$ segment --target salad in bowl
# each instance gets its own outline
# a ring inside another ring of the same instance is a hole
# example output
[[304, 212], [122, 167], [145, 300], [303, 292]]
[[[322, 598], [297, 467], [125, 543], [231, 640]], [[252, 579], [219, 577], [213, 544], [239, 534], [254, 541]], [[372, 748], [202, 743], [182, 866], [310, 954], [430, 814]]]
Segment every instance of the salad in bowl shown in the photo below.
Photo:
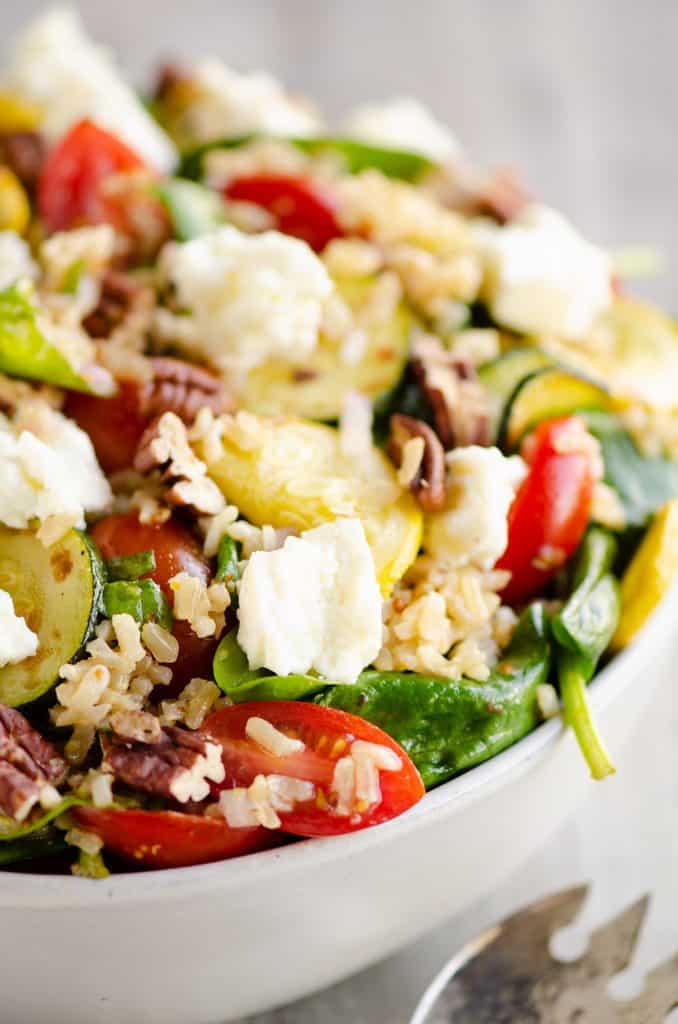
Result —
[[678, 562], [678, 424], [675, 393], [678, 335], [668, 315], [630, 296], [613, 257], [527, 191], [513, 172], [481, 172], [433, 115], [411, 99], [363, 106], [331, 133], [319, 112], [265, 74], [240, 73], [213, 59], [164, 67], [144, 102], [70, 11], [43, 14], [16, 42], [0, 80], [0, 865], [104, 877], [108, 871], [193, 865], [262, 850], [298, 838], [338, 835], [380, 824], [410, 809], [431, 788], [483, 763], [561, 712], [574, 731], [594, 778], [615, 770], [588, 706], [586, 688], [600, 664], [630, 643], [666, 592]]

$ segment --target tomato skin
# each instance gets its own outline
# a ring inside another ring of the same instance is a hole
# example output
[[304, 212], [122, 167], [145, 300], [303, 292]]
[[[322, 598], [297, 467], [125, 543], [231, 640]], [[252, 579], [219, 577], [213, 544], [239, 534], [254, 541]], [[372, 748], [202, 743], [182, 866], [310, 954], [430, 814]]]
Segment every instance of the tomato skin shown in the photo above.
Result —
[[211, 575], [210, 564], [203, 554], [198, 542], [189, 531], [175, 520], [171, 519], [163, 523], [141, 523], [135, 513], [130, 513], [123, 515], [114, 515], [106, 517], [95, 524], [90, 532], [105, 559], [139, 553], [150, 549], [154, 552], [156, 560], [156, 570], [150, 575], [171, 599], [172, 593], [168, 583], [172, 577], [183, 571], [191, 575], [198, 576], [207, 584]]
[[234, 179], [225, 186], [224, 193], [228, 199], [253, 203], [266, 209], [275, 218], [277, 231], [305, 240], [315, 251], [322, 251], [331, 240], [342, 236], [343, 232], [336, 217], [333, 198], [326, 189], [310, 179], [289, 175], [271, 173], [246, 176]]
[[[302, 702], [282, 701], [244, 703], [220, 709], [206, 719], [201, 731], [222, 745], [222, 755], [226, 771], [226, 780], [220, 789], [232, 786], [248, 786], [258, 774], [277, 774], [310, 781], [327, 796], [331, 785], [336, 761], [347, 754], [349, 745], [354, 740], [362, 740], [389, 748], [399, 756], [403, 765], [398, 772], [380, 772], [381, 802], [365, 812], [347, 817], [334, 814], [314, 800], [297, 806], [290, 813], [279, 812], [283, 831], [306, 837], [337, 835], [358, 830], [385, 822], [399, 815], [419, 801], [424, 794], [424, 787], [415, 766], [402, 748], [381, 729], [349, 713]], [[265, 719], [282, 731], [304, 741], [306, 750], [279, 758], [266, 752], [246, 736], [245, 729], [248, 719], [255, 716]]]
[[106, 849], [129, 861], [148, 868], [171, 868], [196, 865], [251, 853], [270, 847], [276, 842], [276, 835], [262, 827], [233, 829], [222, 819], [180, 813], [172, 811], [122, 810], [105, 810], [89, 807], [77, 807], [70, 811], [77, 824], [100, 837]]
[[131, 467], [141, 438], [148, 423], [148, 418], [143, 411], [143, 383], [132, 379], [122, 379], [117, 381], [118, 389], [115, 395], [109, 398], [78, 392], [69, 392], [64, 408], [65, 414], [73, 419], [90, 437], [100, 465], [108, 475]]
[[[211, 580], [212, 570], [197, 541], [189, 531], [176, 521], [171, 519], [164, 523], [141, 523], [135, 513], [105, 517], [94, 525], [90, 533], [105, 559], [153, 550], [156, 560], [156, 570], [149, 576], [157, 582], [172, 604], [173, 594], [169, 585], [171, 578], [182, 571], [194, 576], [199, 576], [206, 584]], [[175, 620], [172, 631], [179, 642], [180, 652], [177, 660], [172, 666], [173, 676], [171, 685], [163, 687], [163, 696], [172, 697], [194, 677], [212, 678], [212, 660], [220, 637], [199, 638], [186, 621]]]
[[38, 208], [43, 221], [50, 232], [68, 229], [79, 224], [94, 224], [111, 221], [111, 211], [102, 192], [102, 183], [111, 175], [145, 169], [144, 161], [129, 147], [115, 136], [88, 119], [76, 123], [50, 152], [42, 170], [38, 185]]
[[503, 599], [510, 603], [521, 603], [538, 593], [549, 579], [568, 561], [579, 545], [589, 522], [595, 482], [600, 478], [599, 466], [600, 454], [595, 440], [579, 417], [571, 416], [542, 422], [523, 442], [521, 453], [529, 467], [528, 474], [519, 489], [509, 512], [507, 549], [496, 565], [497, 569], [509, 570], [513, 576], [502, 593]]

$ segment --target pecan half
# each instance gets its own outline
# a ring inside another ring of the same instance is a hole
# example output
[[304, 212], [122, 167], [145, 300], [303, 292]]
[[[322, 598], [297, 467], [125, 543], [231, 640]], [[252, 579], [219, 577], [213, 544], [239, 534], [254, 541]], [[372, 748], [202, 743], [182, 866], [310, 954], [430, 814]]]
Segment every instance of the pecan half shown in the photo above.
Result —
[[[401, 471], [405, 469], [408, 479], [401, 481], [408, 487], [423, 510], [430, 513], [440, 512], [444, 507], [446, 498], [445, 485], [445, 460], [443, 447], [438, 437], [429, 425], [419, 420], [398, 413], [390, 418], [390, 435], [387, 449], [391, 458]], [[418, 451], [411, 445], [409, 451], [415, 451], [411, 466], [407, 467], [408, 455], [408, 442], [419, 440]]]
[[170, 505], [191, 509], [201, 514], [214, 515], [224, 508], [224, 498], [218, 487], [206, 474], [206, 466], [195, 454], [190, 446], [185, 425], [174, 412], [166, 412], [151, 423], [142, 436], [134, 461], [134, 468], [142, 474], [159, 471], [162, 482], [169, 485], [164, 497]]
[[472, 365], [448, 353], [437, 338], [428, 336], [415, 340], [411, 365], [415, 380], [431, 410], [436, 432], [445, 450], [458, 446], [490, 444], [490, 420], [486, 393], [479, 381]]
[[153, 376], [143, 399], [143, 415], [153, 419], [167, 412], [174, 412], [185, 424], [192, 424], [201, 408], [208, 407], [216, 414], [234, 411], [235, 402], [222, 381], [208, 370], [187, 362], [169, 357], [153, 357], [149, 360]]
[[158, 70], [156, 82], [153, 92], [153, 98], [160, 101], [172, 100], [175, 96], [177, 90], [188, 89], [194, 90], [194, 81], [190, 73], [177, 62], [165, 62]]
[[30, 131], [14, 131], [0, 134], [0, 163], [7, 165], [29, 192], [33, 192], [37, 184], [46, 156], [46, 145], [43, 137], [36, 132]]
[[225, 776], [221, 746], [201, 734], [176, 727], [165, 727], [158, 742], [151, 744], [128, 741], [115, 737], [103, 740], [104, 758], [101, 766], [133, 789], [175, 800], [180, 803], [203, 800], [210, 793], [210, 782], [222, 782]]
[[96, 338], [107, 338], [130, 317], [148, 314], [148, 320], [150, 325], [150, 317], [155, 301], [153, 289], [140, 283], [129, 274], [119, 270], [109, 269], [102, 275], [99, 302], [92, 312], [84, 319], [83, 326], [90, 336]]
[[0, 705], [0, 808], [13, 819], [20, 822], [26, 819], [34, 805], [40, 800], [43, 790], [61, 782], [66, 775], [66, 763], [51, 744], [40, 736], [21, 713], [4, 705]]

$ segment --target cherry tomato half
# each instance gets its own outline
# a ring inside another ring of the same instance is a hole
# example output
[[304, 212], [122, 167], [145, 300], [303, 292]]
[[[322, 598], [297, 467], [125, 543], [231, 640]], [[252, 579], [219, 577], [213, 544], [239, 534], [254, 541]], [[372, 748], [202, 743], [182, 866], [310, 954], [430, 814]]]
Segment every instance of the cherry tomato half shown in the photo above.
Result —
[[[135, 514], [108, 516], [95, 524], [90, 533], [105, 559], [153, 550], [156, 561], [156, 569], [150, 576], [157, 582], [172, 603], [173, 595], [168, 583], [174, 575], [182, 571], [201, 578], [206, 584], [210, 581], [212, 570], [197, 541], [187, 529], [172, 519], [164, 523], [141, 523]], [[194, 677], [212, 678], [212, 658], [218, 642], [218, 637], [198, 638], [186, 621], [174, 620], [173, 633], [179, 642], [180, 651], [177, 661], [172, 665], [173, 679], [169, 687], [163, 689], [163, 695], [172, 696]]]
[[[399, 815], [417, 803], [425, 793], [422, 781], [413, 763], [401, 747], [381, 729], [349, 713], [302, 702], [271, 701], [245, 703], [221, 709], [207, 718], [201, 731], [221, 744], [226, 774], [225, 786], [249, 786], [257, 775], [283, 775], [311, 782], [316, 786], [316, 796], [313, 800], [297, 804], [292, 812], [279, 812], [283, 831], [306, 837], [342, 834], [382, 823]], [[381, 801], [351, 815], [338, 815], [332, 808], [331, 786], [336, 762], [348, 754], [353, 740], [361, 740], [387, 748], [398, 755], [402, 766], [397, 771], [379, 771]], [[270, 754], [246, 735], [246, 723], [252, 717], [262, 718], [287, 735], [304, 742], [304, 751], [281, 757]]]
[[41, 216], [49, 232], [65, 230], [79, 224], [92, 224], [111, 222], [112, 211], [102, 191], [102, 183], [113, 175], [146, 168], [143, 160], [121, 140], [89, 120], [82, 120], [73, 126], [70, 130], [52, 149], [43, 167], [38, 186], [38, 205]]
[[99, 836], [107, 849], [125, 859], [150, 868], [170, 868], [195, 865], [225, 859], [258, 851], [273, 845], [278, 840], [274, 833], [261, 827], [233, 829], [224, 820], [169, 811], [123, 810], [104, 810], [88, 807], [80, 807], [70, 810], [74, 820], [82, 827]]
[[511, 571], [511, 579], [503, 592], [504, 599], [511, 603], [523, 602], [539, 592], [547, 581], [568, 561], [578, 547], [589, 522], [594, 486], [600, 475], [600, 449], [581, 418], [573, 416], [543, 421], [523, 443], [521, 453], [529, 468], [528, 474], [519, 489], [509, 512], [507, 549], [495, 567]]
[[117, 393], [109, 398], [78, 392], [69, 392], [64, 408], [66, 415], [72, 418], [90, 437], [101, 467], [108, 475], [131, 467], [142, 435], [150, 420], [143, 412], [143, 399], [144, 383], [137, 380], [119, 379]]
[[305, 240], [316, 251], [321, 251], [333, 239], [344, 235], [335, 213], [335, 205], [331, 194], [317, 183], [309, 179], [284, 174], [259, 174], [234, 179], [223, 190], [228, 199], [250, 202], [264, 208], [275, 218], [277, 231]]

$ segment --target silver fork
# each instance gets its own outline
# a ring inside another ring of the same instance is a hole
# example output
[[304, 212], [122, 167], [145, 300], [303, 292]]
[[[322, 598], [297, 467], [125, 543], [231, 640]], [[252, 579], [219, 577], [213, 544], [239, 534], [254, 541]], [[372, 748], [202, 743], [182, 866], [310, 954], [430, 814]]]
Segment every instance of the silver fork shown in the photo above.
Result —
[[587, 952], [573, 963], [556, 961], [549, 950], [551, 936], [574, 919], [588, 894], [586, 885], [556, 894], [522, 910], [469, 943], [442, 970], [427, 989], [416, 1010], [410, 1024], [663, 1024], [670, 1011], [678, 1006], [678, 953], [648, 974], [643, 994], [630, 1001], [617, 1002], [607, 994], [609, 979], [629, 965], [649, 901], [647, 895], [593, 933]]

